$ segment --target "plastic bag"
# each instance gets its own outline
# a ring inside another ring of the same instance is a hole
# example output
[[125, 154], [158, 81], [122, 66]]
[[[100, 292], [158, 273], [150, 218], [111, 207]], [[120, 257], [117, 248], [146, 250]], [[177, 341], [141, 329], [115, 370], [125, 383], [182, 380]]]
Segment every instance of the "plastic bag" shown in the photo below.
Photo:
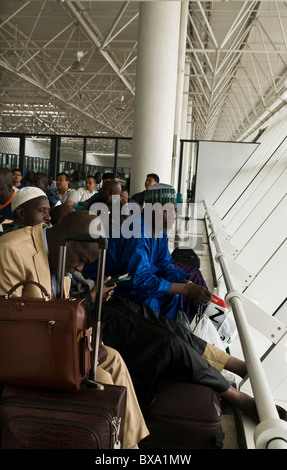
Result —
[[203, 313], [195, 327], [192, 333], [204, 340], [208, 343], [214, 345], [220, 349], [225, 350], [223, 342], [222, 342], [218, 333], [211, 320]]
[[211, 302], [209, 303], [204, 311], [204, 313], [210, 320], [216, 329], [220, 337], [222, 342], [226, 349], [232, 342], [237, 334], [237, 330], [236, 325], [232, 311], [228, 307], [225, 302], [223, 292], [219, 285], [214, 291], [212, 295]]

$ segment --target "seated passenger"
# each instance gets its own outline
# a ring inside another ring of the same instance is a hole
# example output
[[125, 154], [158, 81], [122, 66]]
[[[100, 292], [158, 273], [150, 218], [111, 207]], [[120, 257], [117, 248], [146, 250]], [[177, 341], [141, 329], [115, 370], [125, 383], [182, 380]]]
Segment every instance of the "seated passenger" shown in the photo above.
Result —
[[92, 208], [93, 204], [98, 203], [111, 204], [112, 202], [113, 197], [120, 200], [120, 197], [122, 188], [120, 183], [113, 179], [114, 180], [108, 180], [104, 181], [102, 186], [98, 193], [97, 193], [83, 203], [85, 209], [88, 210]]
[[[63, 221], [49, 229], [41, 224], [26, 227], [3, 235], [0, 239], [1, 262], [6, 266], [5, 272], [0, 273], [0, 295], [4, 294], [17, 283], [26, 279], [33, 280], [42, 284], [50, 294], [52, 286], [55, 293], [55, 282], [58, 270], [59, 242], [61, 235], [66, 232], [77, 233], [89, 233], [89, 229], [95, 218], [86, 211], [78, 211], [67, 215]], [[134, 448], [148, 433], [147, 429], [140, 410], [129, 373], [120, 355], [114, 349], [107, 346], [108, 358], [97, 368], [97, 380], [104, 383], [127, 386], [127, 408], [124, 429], [123, 448]], [[68, 272], [72, 273], [81, 269], [85, 263], [93, 262], [98, 256], [98, 245], [94, 243], [88, 243], [70, 242], [68, 247], [66, 267]], [[27, 284], [18, 288], [13, 295], [35, 298], [42, 297], [42, 293], [34, 284]], [[65, 284], [65, 295], [69, 296], [70, 278], [66, 275]]]
[[48, 188], [52, 193], [56, 193], [57, 189], [56, 185], [56, 181], [54, 179], [53, 175], [49, 175], [48, 178]]
[[96, 172], [94, 176], [94, 177], [96, 181], [96, 191], [100, 191], [99, 190], [102, 186], [103, 182], [101, 172]]
[[[25, 226], [29, 225], [33, 226], [43, 222], [47, 225], [54, 225], [59, 222], [71, 212], [75, 211], [72, 205], [62, 204], [55, 207], [51, 212], [51, 215], [47, 197], [40, 188], [28, 186], [17, 192], [17, 197], [13, 200], [12, 209], [15, 220], [12, 224], [8, 224], [5, 233], [9, 231], [25, 227]], [[87, 305], [90, 312], [93, 307], [93, 302], [95, 302], [96, 286], [94, 281], [85, 278], [83, 274], [78, 272], [71, 274], [71, 284], [70, 293], [72, 297], [81, 297], [86, 299]], [[104, 287], [103, 296], [103, 300], [108, 301], [111, 295], [113, 290]]]
[[39, 188], [31, 186], [26, 186], [19, 190], [15, 195], [12, 201], [11, 205], [14, 217], [14, 222], [20, 226], [32, 226], [40, 223], [44, 223], [49, 225], [51, 219], [50, 214], [50, 205], [47, 197], [45, 193]]
[[84, 183], [83, 184], [82, 172], [78, 170], [77, 170], [70, 173], [70, 188], [73, 189], [78, 190], [79, 188], [83, 187]]
[[102, 202], [106, 203], [110, 201], [111, 201], [112, 194], [113, 195], [120, 195], [121, 189], [121, 184], [115, 180], [113, 174], [111, 173], [105, 173], [103, 177], [101, 189], [100, 187], [99, 192], [90, 197], [90, 198], [83, 203], [84, 207], [84, 208], [88, 210], [92, 205], [93, 203], [98, 202]]
[[31, 186], [32, 186], [40, 188], [47, 196], [49, 201], [50, 207], [52, 209], [57, 206], [62, 204], [61, 200], [56, 194], [57, 187], [54, 192], [49, 185], [49, 178], [45, 173], [39, 172], [38, 173], [34, 173], [31, 177], [30, 187]]
[[[175, 190], [168, 185], [163, 185], [166, 187], [147, 191], [145, 198], [147, 202], [171, 203], [169, 213], [163, 211], [159, 214], [162, 218], [161, 231], [156, 233], [156, 223], [160, 217], [153, 217], [151, 229], [146, 217], [148, 207], [146, 207], [143, 218], [139, 215], [141, 233], [127, 238], [121, 229], [119, 237], [109, 236], [109, 243], [106, 260], [106, 275], [112, 276], [129, 273], [131, 277], [130, 281], [120, 282], [115, 291], [116, 295], [147, 305], [154, 311], [175, 320], [182, 309], [182, 295], [205, 305], [210, 301], [211, 295], [204, 285], [193, 284], [188, 278], [188, 274], [174, 266], [172, 258], [168, 248], [167, 223], [171, 224], [175, 222], [176, 213], [174, 207], [176, 200]], [[97, 270], [97, 263], [85, 266], [84, 271], [91, 279], [95, 278]]]
[[[124, 358], [130, 372], [137, 391], [143, 401], [150, 398], [149, 393], [160, 377], [197, 383], [212, 387], [223, 397], [238, 407], [249, 416], [257, 420], [258, 416], [254, 399], [230, 386], [220, 372], [223, 368], [233, 372], [242, 377], [247, 373], [245, 363], [197, 337], [189, 330], [169, 318], [158, 313], [164, 302], [157, 302], [163, 294], [166, 298], [164, 307], [169, 313], [169, 305], [178, 307], [179, 303], [168, 302], [172, 298], [171, 294], [186, 294], [196, 298], [203, 304], [208, 302], [211, 296], [205, 287], [182, 283], [187, 275], [173, 266], [171, 256], [167, 254], [167, 238], [163, 236], [165, 250], [161, 252], [157, 236], [144, 238], [148, 233], [141, 230], [141, 237], [125, 238], [122, 234], [120, 239], [110, 237], [107, 255], [107, 271], [108, 275], [132, 273], [132, 280], [120, 282], [114, 292], [120, 296], [103, 305], [102, 318], [102, 332], [104, 342], [116, 348]], [[154, 293], [155, 304], [160, 307], [154, 311], [150, 308], [151, 300], [150, 293]], [[164, 193], [170, 193], [174, 203], [174, 192], [169, 189]], [[166, 279], [157, 279], [166, 270]], [[281, 409], [282, 416], [286, 419], [286, 411]], [[160, 263], [156, 263], [158, 254]], [[134, 249], [128, 250], [131, 245]]]
[[91, 175], [88, 175], [85, 181], [85, 187], [80, 188], [77, 190], [79, 197], [79, 201], [77, 202], [83, 202], [85, 201], [98, 192], [96, 188], [96, 184], [97, 185], [95, 177]]
[[[221, 372], [225, 369], [243, 377], [247, 374], [245, 362], [229, 355], [225, 352], [197, 337], [189, 330], [183, 326], [151, 310], [150, 308], [119, 297], [112, 297], [108, 303], [103, 304], [101, 325], [102, 329], [102, 336], [104, 343], [118, 350], [126, 363], [132, 378], [140, 402], [143, 407], [154, 399], [154, 393], [158, 380], [162, 378], [184, 382], [196, 383], [213, 388], [219, 395], [237, 407], [244, 413], [251, 418], [258, 422], [258, 416], [255, 402], [253, 398], [231, 386]], [[278, 407], [281, 418], [286, 420], [286, 411]]]
[[[56, 183], [57, 189], [56, 195], [59, 197], [62, 202], [62, 203], [67, 204], [73, 205], [74, 203], [72, 199], [73, 194], [77, 191], [74, 189], [70, 189], [69, 187], [70, 183], [70, 179], [68, 175], [66, 173], [62, 172], [57, 175]], [[71, 197], [71, 202], [70, 200]]]
[[12, 176], [10, 171], [3, 167], [0, 170], [0, 232], [4, 232], [4, 226], [13, 223], [14, 218], [11, 207], [11, 203], [13, 198], [17, 191], [13, 190], [12, 180]]
[[132, 199], [138, 203], [139, 205], [143, 207], [144, 205], [144, 199], [146, 191], [152, 186], [159, 183], [159, 177], [157, 174], [153, 173], [148, 173], [150, 174], [147, 174], [145, 182], [145, 190], [138, 193], [135, 193], [132, 197]]
[[16, 168], [12, 170], [12, 183], [15, 189], [20, 189], [26, 185], [22, 183], [22, 181], [23, 177], [20, 169]]
[[94, 177], [90, 175], [90, 176], [87, 177], [85, 182], [85, 186], [83, 187], [78, 188], [69, 198], [69, 202], [72, 202], [71, 201], [76, 205], [85, 201], [92, 197], [94, 195], [98, 193], [96, 189], [96, 181]]
[[[112, 297], [108, 303], [103, 304], [101, 324], [102, 328], [102, 336], [104, 343], [118, 350], [126, 363], [132, 378], [139, 399], [143, 406], [149, 403], [154, 397], [154, 390], [159, 379], [164, 378], [186, 382], [195, 383], [211, 387], [222, 397], [237, 407], [244, 413], [257, 422], [258, 416], [255, 402], [253, 398], [231, 386], [221, 373], [225, 369], [243, 377], [247, 374], [245, 362], [229, 355], [220, 349], [195, 336], [190, 330], [170, 319], [153, 311], [148, 307], [120, 297]], [[286, 411], [281, 408], [277, 407], [281, 419], [286, 420]]]
[[126, 187], [122, 187], [121, 192], [120, 198], [122, 203], [128, 206], [129, 211], [132, 211], [133, 207], [133, 204], [137, 204], [140, 209], [141, 210], [142, 210], [142, 206], [140, 206], [140, 204], [134, 200], [129, 196], [128, 188]]
[[57, 206], [52, 209], [50, 213], [51, 219], [51, 224], [54, 225], [59, 222], [71, 212], [73, 212], [76, 210], [75, 209], [72, 205], [62, 204], [58, 206]]

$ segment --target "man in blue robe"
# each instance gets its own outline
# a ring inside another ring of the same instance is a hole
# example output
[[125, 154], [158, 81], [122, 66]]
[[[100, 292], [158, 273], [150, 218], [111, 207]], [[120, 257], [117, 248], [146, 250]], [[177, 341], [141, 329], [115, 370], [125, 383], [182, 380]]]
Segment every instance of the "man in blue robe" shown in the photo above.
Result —
[[[187, 273], [175, 267], [169, 250], [167, 233], [168, 225], [173, 225], [176, 217], [175, 207], [176, 195], [174, 188], [169, 185], [158, 184], [148, 190], [145, 199], [145, 209], [143, 218], [139, 213], [141, 233], [127, 238], [121, 230], [118, 234], [110, 233], [106, 260], [106, 275], [113, 276], [119, 274], [129, 273], [131, 280], [119, 282], [115, 290], [115, 295], [129, 299], [139, 304], [147, 305], [154, 311], [162, 314], [168, 318], [176, 320], [178, 314], [182, 309], [182, 296], [184, 295], [204, 305], [210, 301], [211, 295], [204, 286], [194, 284], [189, 281]], [[156, 202], [167, 205], [164, 211], [152, 215], [152, 220], [149, 225], [147, 214], [148, 204]], [[96, 266], [91, 265], [85, 267], [84, 271], [90, 278], [95, 279], [96, 273]], [[160, 215], [162, 219], [161, 230], [157, 231], [156, 226]]]

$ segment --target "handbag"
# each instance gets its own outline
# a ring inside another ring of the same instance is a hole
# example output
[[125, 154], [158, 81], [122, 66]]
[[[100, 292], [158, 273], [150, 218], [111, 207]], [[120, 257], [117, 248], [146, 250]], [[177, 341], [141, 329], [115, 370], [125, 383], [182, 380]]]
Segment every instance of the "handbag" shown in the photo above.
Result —
[[[107, 244], [107, 240], [100, 237], [96, 239], [88, 234], [77, 234], [71, 233], [62, 235], [60, 242], [60, 249], [57, 290], [57, 294], [60, 298], [53, 299], [42, 285], [34, 281], [25, 280], [12, 287], [5, 295], [0, 297], [0, 329], [1, 333], [0, 350], [1, 363], [0, 368], [0, 383], [24, 386], [72, 391], [78, 391], [82, 382], [86, 379], [96, 380], [96, 371], [99, 360], [101, 308], [105, 258]], [[96, 301], [93, 315], [90, 322], [87, 305], [85, 299], [63, 298], [63, 290], [67, 242], [71, 240], [86, 242], [97, 242], [99, 246], [99, 256]], [[19, 287], [28, 283], [36, 284], [45, 296], [43, 298], [12, 297], [13, 292]]]
[[[91, 366], [90, 358], [92, 349], [89, 331], [89, 319], [85, 299], [51, 299], [49, 295], [43, 286], [33, 281], [24, 281], [17, 284], [0, 298], [0, 328], [1, 332], [0, 351], [1, 362], [0, 371], [0, 382], [15, 385], [30, 386], [42, 388], [70, 390], [79, 390], [81, 382], [86, 378]], [[19, 297], [12, 297], [13, 292], [19, 287], [28, 283], [36, 284], [45, 295], [45, 299], [35, 299]]]

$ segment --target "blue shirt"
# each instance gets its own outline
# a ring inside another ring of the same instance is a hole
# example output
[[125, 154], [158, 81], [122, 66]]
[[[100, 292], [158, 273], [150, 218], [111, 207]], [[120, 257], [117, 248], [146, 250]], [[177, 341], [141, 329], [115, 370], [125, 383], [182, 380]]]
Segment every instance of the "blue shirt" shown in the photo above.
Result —
[[[129, 273], [132, 278], [128, 281], [119, 282], [115, 290], [115, 295], [130, 299], [137, 303], [148, 305], [155, 311], [159, 312], [171, 318], [176, 318], [177, 311], [182, 307], [182, 298], [178, 295], [171, 295], [167, 294], [171, 287], [171, 283], [181, 283], [188, 275], [181, 270], [175, 267], [172, 263], [172, 258], [168, 246], [168, 239], [166, 233], [162, 233], [154, 240], [142, 222], [141, 237], [124, 238], [122, 235], [118, 238], [109, 237], [106, 257], [105, 274], [109, 276]], [[95, 279], [97, 274], [97, 262], [85, 266], [84, 271], [90, 278]]]

